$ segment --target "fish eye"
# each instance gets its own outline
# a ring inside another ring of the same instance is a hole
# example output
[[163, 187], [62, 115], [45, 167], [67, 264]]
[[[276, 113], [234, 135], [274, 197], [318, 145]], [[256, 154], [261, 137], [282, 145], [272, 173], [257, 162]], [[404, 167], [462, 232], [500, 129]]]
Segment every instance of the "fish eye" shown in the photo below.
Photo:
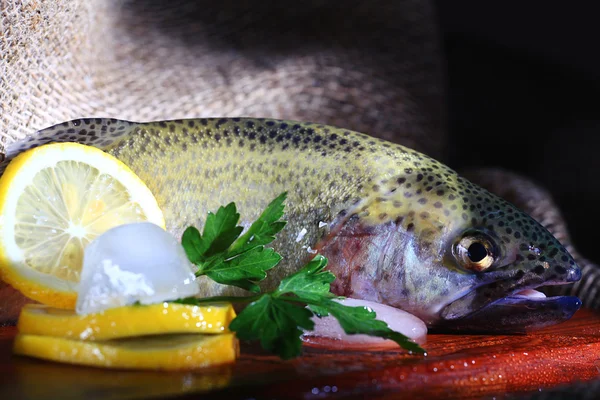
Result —
[[462, 267], [471, 271], [480, 272], [485, 270], [492, 266], [497, 257], [496, 247], [492, 239], [482, 234], [465, 236], [454, 246], [454, 256]]

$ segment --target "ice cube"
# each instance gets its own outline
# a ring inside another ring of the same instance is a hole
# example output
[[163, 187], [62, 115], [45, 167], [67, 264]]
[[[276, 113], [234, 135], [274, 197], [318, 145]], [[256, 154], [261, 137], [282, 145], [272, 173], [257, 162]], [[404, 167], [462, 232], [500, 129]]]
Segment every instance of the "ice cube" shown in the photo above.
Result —
[[199, 290], [193, 271], [195, 267], [190, 263], [181, 244], [169, 233], [153, 223], [144, 222], [123, 225], [110, 229], [91, 242], [85, 250], [76, 308], [77, 314], [85, 314], [99, 312], [106, 309], [138, 303], [149, 304], [197, 295]]

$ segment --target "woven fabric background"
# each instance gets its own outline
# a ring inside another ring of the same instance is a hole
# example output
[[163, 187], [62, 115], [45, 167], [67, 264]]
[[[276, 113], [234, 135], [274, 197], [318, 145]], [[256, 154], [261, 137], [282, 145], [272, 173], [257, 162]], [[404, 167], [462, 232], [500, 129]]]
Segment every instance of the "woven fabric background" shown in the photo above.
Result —
[[343, 2], [323, 0], [296, 3], [275, 1], [87, 0], [2, 0], [0, 4], [0, 144], [5, 145], [50, 125], [80, 117], [109, 117], [140, 121], [193, 117], [246, 116], [294, 119], [333, 124], [399, 141], [435, 156], [441, 153], [444, 121], [440, 56], [434, 13], [429, 2], [414, 0], [365, 2], [352, 0]]

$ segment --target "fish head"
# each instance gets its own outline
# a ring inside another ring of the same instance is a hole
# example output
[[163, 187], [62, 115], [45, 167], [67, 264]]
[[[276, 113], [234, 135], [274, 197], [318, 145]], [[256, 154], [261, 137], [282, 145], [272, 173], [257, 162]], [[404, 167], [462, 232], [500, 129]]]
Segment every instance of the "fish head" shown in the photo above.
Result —
[[465, 193], [464, 200], [466, 219], [461, 212], [460, 222], [457, 215], [453, 216], [454, 230], [440, 240], [445, 243], [445, 257], [443, 262], [446, 268], [460, 270], [473, 278], [466, 293], [445, 305], [440, 311], [437, 325], [441, 330], [503, 332], [521, 331], [546, 326], [569, 319], [581, 306], [580, 300], [573, 296], [547, 297], [534, 289], [545, 286], [570, 284], [581, 279], [581, 270], [570, 253], [548, 230], [532, 217], [510, 203], [459, 177], [456, 181], [464, 188], [471, 187], [471, 193]]
[[322, 251], [330, 260], [331, 267], [338, 278], [333, 288], [342, 295], [380, 302], [406, 310], [421, 318], [432, 328], [443, 331], [520, 332], [561, 322], [571, 317], [581, 306], [579, 299], [572, 296], [548, 297], [531, 289], [572, 283], [581, 279], [581, 270], [564, 246], [536, 220], [507, 201], [470, 182], [436, 161], [437, 168], [412, 168], [393, 178], [388, 177], [376, 185], [376, 193], [365, 194], [365, 200], [338, 222], [337, 227], [323, 243]]

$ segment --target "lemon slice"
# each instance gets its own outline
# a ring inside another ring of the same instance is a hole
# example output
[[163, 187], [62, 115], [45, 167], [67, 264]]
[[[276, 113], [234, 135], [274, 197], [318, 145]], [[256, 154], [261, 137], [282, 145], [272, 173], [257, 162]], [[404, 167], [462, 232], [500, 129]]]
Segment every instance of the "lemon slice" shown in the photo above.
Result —
[[52, 336], [84, 340], [104, 340], [158, 334], [187, 333], [227, 333], [229, 324], [237, 316], [231, 304], [226, 303], [198, 306], [169, 303], [128, 306], [109, 309], [99, 313], [93, 314], [79, 315], [70, 310], [59, 309], [41, 305], [28, 305], [23, 308], [18, 321], [18, 329], [20, 333], [37, 335]]
[[74, 308], [84, 249], [89, 242], [110, 228], [127, 223], [149, 221], [164, 228], [163, 214], [150, 190], [126, 165], [99, 149], [74, 143], [56, 143], [46, 145], [24, 152], [11, 161], [0, 179], [0, 272], [2, 279], [29, 297], [42, 303], [62, 308]]
[[238, 342], [233, 333], [213, 335], [186, 334], [182, 335], [163, 335], [150, 337], [114, 340], [108, 341], [82, 341], [57, 337], [19, 334], [15, 337], [13, 349], [16, 354], [65, 363], [110, 368], [175, 370], [200, 368], [232, 362], [236, 359], [238, 352]]

